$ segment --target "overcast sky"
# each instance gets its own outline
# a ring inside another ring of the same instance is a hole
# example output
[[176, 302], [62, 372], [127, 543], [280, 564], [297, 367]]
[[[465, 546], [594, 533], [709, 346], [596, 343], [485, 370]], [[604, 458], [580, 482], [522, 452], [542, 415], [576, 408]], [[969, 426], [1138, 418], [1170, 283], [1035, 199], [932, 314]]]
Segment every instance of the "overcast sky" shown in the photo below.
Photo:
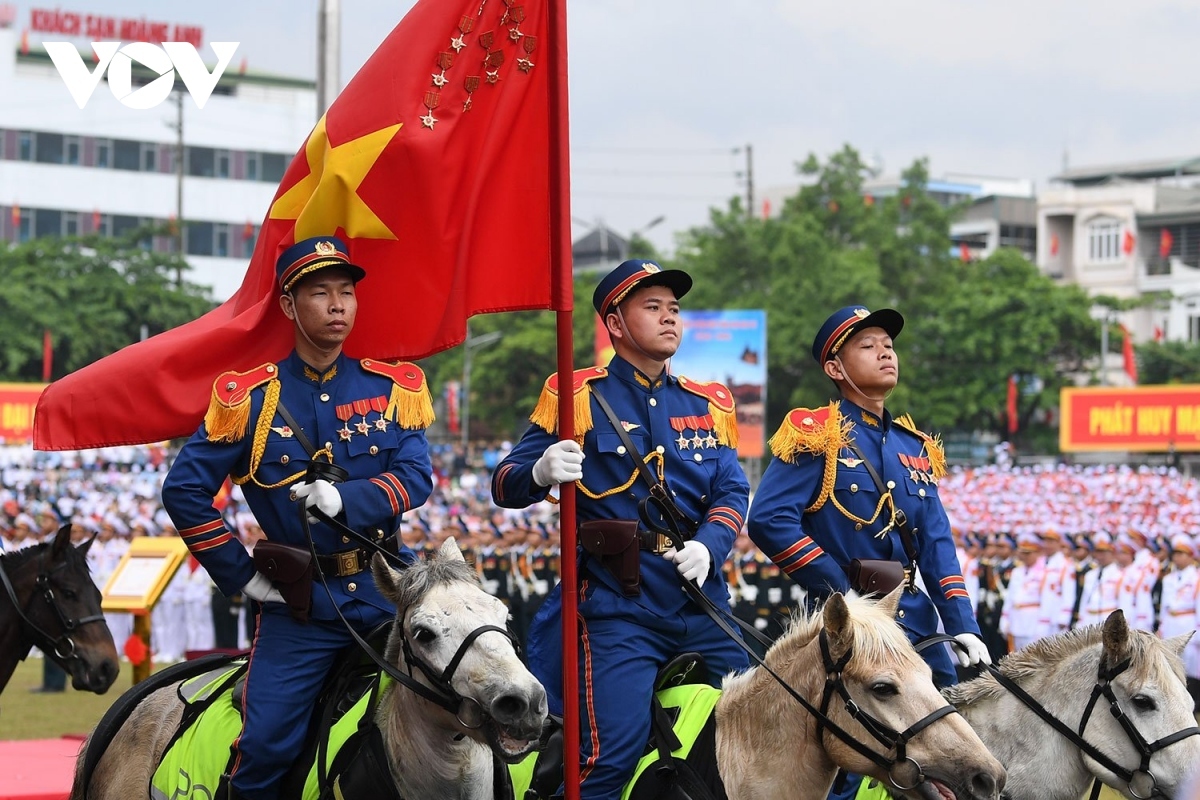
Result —
[[[761, 188], [793, 183], [794, 164], [812, 151], [824, 156], [847, 142], [894, 174], [918, 156], [929, 156], [933, 173], [958, 172], [1033, 179], [1040, 188], [1063, 164], [1065, 152], [1072, 166], [1200, 154], [1200, 2], [1190, 0], [719, 0], [569, 0], [573, 214], [585, 220], [601, 219], [625, 234], [664, 214], [667, 220], [646, 233], [659, 247], [671, 248], [676, 231], [705, 222], [709, 207], [743, 192], [744, 144], [753, 145], [755, 185]], [[55, 5], [19, 0], [17, 27], [27, 27], [31, 6], [203, 25], [205, 40], [237, 41], [251, 68], [310, 77], [315, 74], [316, 0], [206, 0], [202, 3], [155, 0], [69, 0]], [[342, 0], [343, 85], [413, 3], [409, 1]]]

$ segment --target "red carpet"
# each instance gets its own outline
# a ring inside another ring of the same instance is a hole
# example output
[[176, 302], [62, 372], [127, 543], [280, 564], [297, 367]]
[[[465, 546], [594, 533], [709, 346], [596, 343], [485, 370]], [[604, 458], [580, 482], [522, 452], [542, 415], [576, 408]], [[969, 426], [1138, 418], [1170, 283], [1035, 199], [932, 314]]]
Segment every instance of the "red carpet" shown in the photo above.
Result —
[[77, 755], [82, 742], [79, 737], [40, 740], [0, 741], [0, 800], [64, 800], [69, 796]]

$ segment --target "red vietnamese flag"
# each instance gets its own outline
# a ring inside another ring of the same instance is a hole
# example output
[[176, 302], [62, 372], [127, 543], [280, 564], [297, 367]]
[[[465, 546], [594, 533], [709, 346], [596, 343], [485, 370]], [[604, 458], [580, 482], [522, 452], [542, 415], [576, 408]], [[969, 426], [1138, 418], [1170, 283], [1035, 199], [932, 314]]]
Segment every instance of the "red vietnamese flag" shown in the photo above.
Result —
[[1060, 248], [1060, 241], [1058, 235], [1056, 234], [1051, 234], [1050, 241], [1050, 254], [1052, 257], [1057, 256]]
[[1134, 384], [1138, 383], [1138, 373], [1131, 333], [1124, 325], [1119, 325], [1120, 329], [1124, 337], [1122, 350], [1124, 370]]
[[1160, 231], [1159, 253], [1160, 257], [1164, 259], [1169, 258], [1173, 245], [1174, 241], [1173, 237], [1168, 228], [1164, 228]]
[[298, 239], [335, 233], [347, 241], [351, 258], [366, 269], [355, 330], [345, 349], [352, 357], [420, 358], [463, 342], [467, 317], [479, 313], [541, 308], [571, 309], [570, 280], [551, 282], [552, 216], [551, 173], [558, 174], [555, 192], [565, 193], [559, 162], [566, 159], [565, 91], [555, 88], [565, 77], [565, 57], [555, 73], [549, 25], [554, 0], [528, 0], [519, 8], [468, 0], [419, 0], [341, 93], [290, 164], [264, 220], [242, 286], [230, 300], [198, 320], [122, 350], [52, 384], [41, 396], [35, 418], [35, 448], [52, 450], [147, 442], [191, 435], [201, 422], [216, 376], [227, 370], [245, 371], [285, 356], [292, 346], [292, 328], [278, 308], [274, 266], [278, 253]]
[[1007, 429], [1009, 434], [1015, 434], [1019, 428], [1018, 405], [1018, 391], [1017, 378], [1016, 374], [1011, 374], [1008, 382], [1006, 411], [1007, 417]]
[[1134, 250], [1136, 242], [1136, 238], [1132, 231], [1126, 230], [1124, 233], [1122, 243], [1122, 250], [1125, 255], [1131, 255]]

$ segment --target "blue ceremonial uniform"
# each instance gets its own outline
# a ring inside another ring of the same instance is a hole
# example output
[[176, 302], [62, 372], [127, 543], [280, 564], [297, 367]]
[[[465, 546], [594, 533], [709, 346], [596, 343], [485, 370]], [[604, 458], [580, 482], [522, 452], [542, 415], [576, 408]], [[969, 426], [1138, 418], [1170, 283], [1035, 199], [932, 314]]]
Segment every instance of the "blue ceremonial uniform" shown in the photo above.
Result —
[[[728, 591], [721, 568], [743, 523], [749, 489], [734, 448], [717, 432], [725, 422], [732, 424], [733, 405], [727, 389], [717, 384], [700, 384], [665, 374], [652, 381], [618, 355], [607, 367], [576, 372], [574, 391], [588, 395], [587, 414], [576, 422], [583, 431], [583, 479], [577, 482], [578, 520], [638, 519], [638, 502], [648, 494], [615, 430], [591, 394], [591, 386], [602, 392], [654, 473], [663, 476], [683, 514], [700, 523], [695, 538], [709, 549], [712, 567], [702, 589], [719, 607], [728, 609]], [[582, 722], [581, 798], [618, 797], [648, 738], [650, 700], [655, 672], [675, 654], [689, 650], [704, 653], [714, 686], [724, 673], [747, 666], [747, 656], [685, 596], [675, 565], [654, 552], [641, 551], [641, 595], [627, 598], [612, 575], [595, 557], [580, 551], [580, 711]], [[497, 505], [520, 509], [545, 498], [549, 490], [533, 482], [533, 464], [558, 437], [554, 432], [556, 402], [544, 402], [557, 392], [553, 377], [533, 418], [535, 423], [493, 473], [492, 492]], [[561, 590], [556, 586], [532, 622], [528, 652], [531, 669], [547, 689], [552, 713], [562, 713]]]
[[[247, 373], [228, 372], [217, 379], [206, 421], [180, 451], [163, 484], [162, 503], [187, 545], [225, 595], [237, 594], [257, 572], [243, 544], [227, 529], [212, 500], [228, 475], [242, 486], [247, 503], [269, 541], [309, 549], [298, 506], [288, 489], [303, 480], [310, 456], [277, 410], [281, 401], [318, 452], [318, 457], [348, 470], [349, 478], [335, 486], [343, 502], [342, 521], [354, 530], [379, 540], [394, 534], [405, 511], [423, 504], [430, 494], [432, 469], [425, 432], [433, 414], [423, 374], [415, 365], [351, 359], [341, 355], [321, 373], [293, 353], [277, 364], [266, 364]], [[279, 781], [301, 748], [314, 702], [334, 657], [353, 640], [338, 618], [337, 609], [363, 634], [391, 618], [395, 608], [379, 593], [369, 572], [369, 558], [360, 558], [357, 573], [334, 575], [324, 567], [329, 592], [316, 582], [309, 621], [296, 621], [283, 603], [263, 603], [247, 676], [243, 730], [234, 746], [232, 785], [239, 795], [254, 800], [274, 800]], [[294, 281], [313, 269], [342, 264], [344, 244], [323, 238], [309, 258], [285, 254], [279, 261]], [[355, 550], [358, 545], [323, 523], [309, 526], [317, 554], [328, 555]], [[397, 540], [400, 555], [410, 560], [416, 557]], [[309, 239], [291, 250], [313, 248]]]

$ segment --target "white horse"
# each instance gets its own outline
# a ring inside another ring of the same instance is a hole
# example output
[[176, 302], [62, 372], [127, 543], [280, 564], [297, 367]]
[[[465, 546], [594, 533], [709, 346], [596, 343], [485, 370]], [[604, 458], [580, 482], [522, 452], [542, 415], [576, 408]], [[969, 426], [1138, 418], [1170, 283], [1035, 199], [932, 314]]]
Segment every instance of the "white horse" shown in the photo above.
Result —
[[1186, 690], [1181, 655], [1191, 634], [1163, 640], [1148, 632], [1129, 629], [1122, 611], [1117, 610], [1104, 623], [1040, 640], [1002, 659], [998, 669], [1030, 695], [1050, 713], [1119, 766], [1134, 773], [1132, 786], [1068, 740], [989, 674], [945, 690], [944, 694], [962, 713], [1008, 770], [1007, 796], [1015, 800], [1079, 800], [1094, 777], [1129, 798], [1174, 797], [1189, 774], [1200, 767], [1200, 736], [1188, 736], [1153, 753], [1148, 768], [1153, 780], [1140, 770], [1142, 760], [1132, 739], [1111, 711], [1109, 699], [1101, 695], [1081, 731], [1084, 715], [1101, 672], [1113, 670], [1128, 661], [1128, 666], [1111, 679], [1111, 688], [1123, 713], [1148, 744], [1195, 726], [1193, 702]]
[[[446, 683], [457, 698], [453, 711], [393, 682], [380, 697], [374, 722], [382, 735], [389, 770], [398, 796], [412, 800], [452, 798], [487, 800], [492, 797], [494, 756], [505, 762], [516, 761], [536, 746], [547, 712], [546, 692], [521, 662], [505, 629], [508, 610], [499, 600], [483, 592], [473, 569], [467, 564], [453, 539], [447, 540], [433, 558], [396, 572], [377, 554], [371, 568], [382, 594], [397, 605], [397, 614], [385, 653], [386, 660], [428, 687], [436, 687], [449, 667]], [[176, 728], [183, 709], [175, 682], [150, 694], [136, 708], [112, 738], [89, 778], [83, 767], [89, 747], [106, 745], [89, 739], [81, 752], [71, 796], [72, 800], [126, 800], [145, 796], [157, 765]], [[444, 687], [430, 690], [445, 695]]]

